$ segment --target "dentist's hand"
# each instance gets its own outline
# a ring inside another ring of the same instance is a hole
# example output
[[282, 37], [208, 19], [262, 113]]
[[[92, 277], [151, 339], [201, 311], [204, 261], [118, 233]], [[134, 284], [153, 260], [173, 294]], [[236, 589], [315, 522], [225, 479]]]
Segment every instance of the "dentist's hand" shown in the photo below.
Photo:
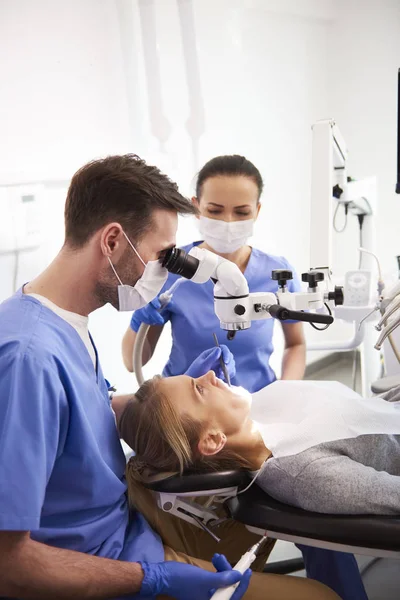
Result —
[[[150, 325], [158, 325], [163, 326], [167, 322], [168, 316], [166, 312], [163, 314], [164, 311], [160, 312], [161, 306], [160, 299], [157, 297], [144, 307], [135, 311], [132, 316], [130, 325], [131, 329], [137, 333], [142, 323]], [[171, 302], [165, 307], [166, 308], [170, 306]]]
[[[230, 600], [240, 600], [244, 595], [247, 590], [249, 585], [252, 572], [251, 569], [247, 569], [243, 574], [239, 585]], [[230, 564], [224, 555], [215, 554], [211, 562], [218, 572], [233, 570]], [[212, 593], [214, 593], [214, 589]]]
[[156, 563], [140, 562], [144, 575], [140, 591], [140, 597], [155, 597], [162, 594], [168, 595], [178, 600], [208, 600], [213, 592], [217, 589], [230, 586], [240, 581], [245, 583], [239, 585], [232, 599], [240, 600], [247, 589], [249, 574], [243, 575], [231, 569], [225, 569], [225, 564], [222, 557], [218, 557], [217, 565], [222, 570], [212, 573], [192, 565], [171, 561]]
[[187, 370], [185, 374], [191, 377], [199, 377], [212, 370], [219, 379], [224, 379], [224, 375], [220, 363], [221, 354], [231, 379], [235, 376], [236, 372], [235, 361], [233, 355], [225, 344], [218, 347], [216, 347], [203, 351], [193, 362]]

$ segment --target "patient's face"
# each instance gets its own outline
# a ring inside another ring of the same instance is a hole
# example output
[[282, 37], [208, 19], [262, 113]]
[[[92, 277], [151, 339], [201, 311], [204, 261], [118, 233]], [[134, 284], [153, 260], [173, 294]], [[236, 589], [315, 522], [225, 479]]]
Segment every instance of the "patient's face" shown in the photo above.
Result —
[[159, 384], [161, 392], [167, 396], [180, 414], [186, 414], [198, 421], [219, 427], [227, 436], [234, 435], [240, 431], [250, 419], [251, 394], [241, 388], [230, 387], [216, 377], [212, 370], [201, 378], [192, 378], [184, 375], [162, 379]]

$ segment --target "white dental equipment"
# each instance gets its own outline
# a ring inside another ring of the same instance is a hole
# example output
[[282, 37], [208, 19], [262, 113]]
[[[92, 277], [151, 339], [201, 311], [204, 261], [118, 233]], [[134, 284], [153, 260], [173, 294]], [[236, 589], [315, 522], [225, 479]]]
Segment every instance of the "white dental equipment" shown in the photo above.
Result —
[[277, 270], [272, 272], [272, 279], [278, 281], [278, 292], [258, 292], [250, 293], [246, 279], [236, 264], [204, 249], [194, 247], [187, 253], [179, 248], [173, 248], [166, 253], [163, 264], [169, 272], [181, 275], [195, 283], [204, 283], [210, 279], [214, 281], [214, 302], [215, 312], [220, 321], [221, 329], [228, 331], [228, 339], [232, 339], [236, 332], [250, 327], [252, 321], [274, 317], [280, 320], [290, 319], [314, 323], [330, 324], [334, 321], [330, 315], [304, 311], [318, 311], [324, 308], [327, 302], [332, 301], [336, 304], [341, 304], [343, 297], [342, 288], [337, 287], [333, 292], [321, 291], [318, 287], [318, 283], [324, 280], [324, 274], [317, 271], [311, 271], [302, 275], [302, 280], [308, 283], [308, 288], [306, 292], [288, 292], [286, 282], [292, 278], [292, 273], [287, 270]]
[[[347, 175], [348, 151], [344, 140], [337, 125], [332, 118], [315, 122], [312, 127], [312, 159], [310, 225], [310, 266], [329, 274], [332, 266], [334, 207], [343, 206], [345, 214], [353, 214], [358, 218], [360, 229], [360, 239], [358, 245], [368, 249], [360, 258], [358, 270], [374, 272], [373, 254], [376, 246], [376, 235], [373, 216], [376, 211], [377, 182], [375, 177], [366, 178], [360, 181], [351, 180]], [[362, 394], [368, 395], [372, 382], [378, 378], [381, 370], [381, 361], [379, 355], [374, 348], [376, 337], [373, 326], [367, 324], [376, 319], [375, 309], [382, 288], [380, 275], [378, 281], [378, 293], [371, 287], [370, 299], [366, 303], [367, 289], [364, 294], [352, 294], [347, 275], [348, 298], [344, 293], [343, 306], [336, 307], [333, 312], [335, 318], [352, 324], [354, 331], [350, 339], [340, 340], [324, 339], [307, 344], [307, 351], [349, 351], [360, 347]]]
[[[249, 568], [257, 557], [257, 553], [267, 537], [265, 534], [261, 539], [261, 540], [251, 547], [246, 553], [242, 555], [238, 562], [232, 569], [238, 571], [242, 574]], [[211, 596], [212, 600], [230, 600], [240, 582], [239, 582], [231, 586], [219, 589]]]
[[343, 205], [354, 214], [365, 218], [363, 229], [365, 241], [363, 245], [372, 251], [375, 243], [371, 217], [376, 195], [376, 177], [371, 177], [358, 181], [348, 178], [347, 169], [348, 149], [337, 125], [333, 119], [326, 119], [315, 122], [312, 127], [312, 167], [311, 190], [310, 231], [310, 268], [329, 271], [332, 265], [333, 213], [334, 201]]
[[[382, 296], [379, 306], [379, 309], [381, 313], [381, 318], [376, 326], [376, 328], [380, 333], [375, 345], [375, 349], [380, 350], [386, 338], [390, 338], [391, 335], [400, 324], [400, 285], [398, 282], [392, 289]], [[392, 348], [395, 353], [397, 359], [400, 363], [400, 356], [392, 341], [391, 342]]]
[[[173, 248], [168, 251], [163, 259], [162, 265], [170, 272], [181, 276], [169, 290], [160, 296], [161, 310], [167, 305], [177, 287], [186, 280], [201, 284], [211, 279], [214, 283], [214, 304], [215, 312], [220, 321], [220, 327], [228, 332], [228, 339], [232, 339], [237, 331], [250, 328], [252, 321], [269, 318], [284, 320], [291, 319], [329, 326], [333, 321], [332, 315], [306, 311], [319, 311], [331, 301], [336, 305], [343, 303], [343, 289], [337, 286], [333, 292], [320, 291], [317, 284], [324, 280], [324, 274], [317, 271], [311, 271], [302, 275], [302, 280], [308, 282], [308, 291], [291, 293], [287, 289], [286, 284], [292, 277], [292, 273], [287, 270], [272, 271], [272, 278], [278, 282], [278, 293], [260, 292], [250, 293], [246, 279], [236, 264], [207, 250], [193, 247], [188, 253], [181, 249]], [[142, 369], [142, 353], [149, 326], [143, 323], [138, 332], [134, 346], [133, 365], [137, 381], [141, 385], [144, 380]]]

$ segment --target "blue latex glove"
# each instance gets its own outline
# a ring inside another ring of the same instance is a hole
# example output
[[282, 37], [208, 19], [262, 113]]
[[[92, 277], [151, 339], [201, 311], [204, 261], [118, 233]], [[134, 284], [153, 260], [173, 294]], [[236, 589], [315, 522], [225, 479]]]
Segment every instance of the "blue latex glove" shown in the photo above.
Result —
[[[241, 580], [240, 584], [231, 598], [231, 600], [240, 600], [243, 596], [247, 590], [249, 585], [252, 572], [251, 569], [247, 569], [244, 573]], [[218, 572], [233, 570], [230, 564], [224, 555], [215, 554], [212, 560], [212, 563]], [[214, 593], [215, 589], [211, 591]]]
[[[140, 562], [144, 573], [144, 577], [140, 591], [140, 597], [155, 597], [162, 594], [168, 595], [178, 600], [208, 600], [215, 589], [230, 586], [244, 579], [247, 582], [248, 575], [242, 575], [237, 571], [230, 569], [225, 569], [220, 572], [213, 573], [192, 565], [171, 561], [157, 563]], [[239, 600], [246, 591], [242, 588], [238, 595], [239, 586], [235, 593], [234, 600]], [[224, 566], [220, 558], [218, 561], [220, 567]], [[247, 588], [246, 583], [243, 587]]]
[[[137, 333], [142, 323], [150, 325], [164, 325], [168, 319], [167, 320], [166, 316], [159, 312], [161, 308], [161, 303], [157, 297], [144, 307], [135, 311], [132, 316], [130, 325], [131, 329]], [[166, 306], [170, 306], [171, 302], [170, 303]]]
[[225, 379], [223, 373], [220, 363], [220, 358], [221, 354], [228, 371], [230, 378], [234, 377], [236, 373], [235, 361], [233, 355], [226, 345], [221, 345], [220, 347], [216, 347], [203, 351], [192, 363], [185, 373], [185, 375], [196, 378], [205, 374], [210, 370], [214, 371], [216, 376], [221, 379]]

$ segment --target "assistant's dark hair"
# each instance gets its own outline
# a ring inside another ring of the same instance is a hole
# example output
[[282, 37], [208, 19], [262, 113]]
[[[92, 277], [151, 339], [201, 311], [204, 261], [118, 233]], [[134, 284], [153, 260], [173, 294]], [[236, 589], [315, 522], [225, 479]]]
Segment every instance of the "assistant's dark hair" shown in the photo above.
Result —
[[263, 192], [263, 180], [259, 171], [254, 164], [243, 156], [237, 155], [224, 155], [215, 157], [206, 163], [198, 173], [196, 185], [196, 197], [200, 200], [203, 186], [205, 181], [213, 177], [224, 176], [244, 176], [252, 179], [257, 186], [259, 194], [258, 200]]
[[152, 225], [152, 212], [157, 208], [184, 214], [194, 214], [196, 211], [191, 202], [181, 195], [176, 184], [165, 175], [155, 166], [151, 166], [134, 154], [110, 156], [90, 162], [77, 171], [71, 181], [67, 196], [65, 208], [65, 242], [75, 248], [81, 247], [102, 227], [113, 221], [120, 223], [134, 243], [138, 241]]

